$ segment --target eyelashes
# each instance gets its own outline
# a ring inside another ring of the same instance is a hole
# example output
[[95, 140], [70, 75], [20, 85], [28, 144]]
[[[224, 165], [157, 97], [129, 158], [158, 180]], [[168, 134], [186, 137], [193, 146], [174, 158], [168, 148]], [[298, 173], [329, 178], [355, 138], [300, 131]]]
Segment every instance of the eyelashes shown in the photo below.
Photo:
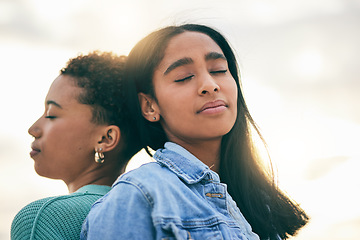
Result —
[[[208, 72], [212, 75], [224, 74], [229, 70], [225, 69], [224, 70], [212, 71]], [[191, 76], [187, 76], [187, 77], [175, 80], [174, 82], [184, 82], [184, 81], [192, 79], [195, 75], [189, 75]]]
[[183, 82], [190, 79], [194, 77], [194, 75], [190, 75], [190, 76], [180, 79], [173, 81], [176, 82]]
[[226, 69], [224, 70], [212, 71], [209, 73], [214, 74], [222, 74], [227, 72], [229, 70]]

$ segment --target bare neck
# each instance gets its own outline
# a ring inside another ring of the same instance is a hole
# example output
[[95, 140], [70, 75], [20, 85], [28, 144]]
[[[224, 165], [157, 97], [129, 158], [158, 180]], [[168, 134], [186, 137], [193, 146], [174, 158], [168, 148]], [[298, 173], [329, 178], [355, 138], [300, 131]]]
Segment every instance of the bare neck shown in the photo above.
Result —
[[123, 169], [118, 171], [114, 170], [119, 168], [115, 168], [112, 164], [105, 165], [107, 164], [105, 163], [102, 165], [95, 163], [94, 167], [83, 173], [78, 177], [72, 181], [66, 182], [64, 181], [68, 187], [69, 193], [71, 193], [75, 192], [82, 187], [88, 185], [100, 185], [111, 186], [120, 174], [123, 173]]
[[200, 160], [205, 164], [212, 170], [216, 172], [218, 172], [219, 168], [220, 158], [220, 150], [221, 140], [214, 140], [210, 141], [195, 143], [177, 143], [186, 149]]

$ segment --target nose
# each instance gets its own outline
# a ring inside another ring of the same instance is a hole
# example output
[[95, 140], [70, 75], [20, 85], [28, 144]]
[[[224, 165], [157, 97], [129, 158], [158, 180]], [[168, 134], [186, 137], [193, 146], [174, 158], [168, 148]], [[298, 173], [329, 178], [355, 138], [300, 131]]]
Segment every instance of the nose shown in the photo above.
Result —
[[28, 129], [28, 133], [35, 138], [37, 138], [41, 137], [42, 133], [42, 131], [40, 127], [40, 121], [42, 117], [41, 117]]
[[199, 87], [198, 91], [199, 95], [212, 94], [215, 92], [219, 92], [220, 88], [220, 86], [219, 85], [211, 75], [212, 74], [208, 73], [199, 79]]

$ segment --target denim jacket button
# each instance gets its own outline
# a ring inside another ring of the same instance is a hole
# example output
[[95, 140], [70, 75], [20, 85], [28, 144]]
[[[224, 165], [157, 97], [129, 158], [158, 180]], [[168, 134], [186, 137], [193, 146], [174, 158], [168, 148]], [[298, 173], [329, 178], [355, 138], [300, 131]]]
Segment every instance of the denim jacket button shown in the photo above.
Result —
[[223, 198], [223, 194], [221, 193], [206, 193], [205, 195], [208, 197], [212, 197]]

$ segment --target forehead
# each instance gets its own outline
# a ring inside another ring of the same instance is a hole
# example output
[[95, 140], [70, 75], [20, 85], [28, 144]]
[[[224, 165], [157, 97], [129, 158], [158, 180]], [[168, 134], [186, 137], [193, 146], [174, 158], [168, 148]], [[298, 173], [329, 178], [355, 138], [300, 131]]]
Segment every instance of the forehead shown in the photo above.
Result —
[[217, 52], [223, 54], [221, 49], [215, 42], [212, 38], [207, 35], [203, 33], [195, 32], [191, 31], [187, 31], [178, 35], [177, 35], [170, 40], [167, 47], [166, 47], [162, 64], [165, 62], [172, 62], [184, 57], [191, 57], [197, 54], [201, 54], [202, 58], [206, 53], [213, 52]]
[[46, 100], [50, 100], [62, 102], [63, 104], [73, 102], [78, 102], [78, 98], [79, 94], [83, 91], [83, 89], [75, 85], [75, 81], [71, 76], [63, 75], [59, 75], [53, 82], [50, 87], [47, 95]]

